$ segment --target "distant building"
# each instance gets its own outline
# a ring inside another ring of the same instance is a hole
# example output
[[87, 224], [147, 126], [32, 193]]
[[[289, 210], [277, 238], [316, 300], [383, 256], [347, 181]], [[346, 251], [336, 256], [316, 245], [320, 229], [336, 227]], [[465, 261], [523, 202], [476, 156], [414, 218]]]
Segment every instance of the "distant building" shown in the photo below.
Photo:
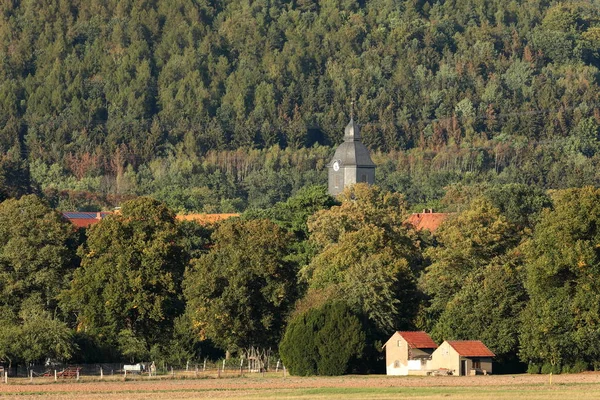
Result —
[[491, 351], [480, 340], [463, 340], [461, 341], [446, 341], [437, 348], [432, 355], [430, 366], [432, 370], [444, 369], [452, 372], [453, 375], [461, 375], [459, 376], [482, 374], [492, 374], [492, 359], [496, 355]]
[[427, 230], [433, 233], [437, 230], [440, 226], [451, 214], [447, 213], [435, 213], [431, 210], [425, 210], [421, 213], [414, 213], [410, 215], [406, 222], [414, 227], [417, 231]]
[[399, 331], [391, 336], [384, 346], [386, 353], [386, 371], [387, 375], [425, 375], [427, 372], [427, 364], [431, 359], [431, 355], [437, 347], [437, 345], [426, 332], [420, 331], [403, 332]]
[[395, 332], [385, 344], [386, 358], [386, 375], [434, 375], [438, 374], [463, 376], [467, 375], [492, 374], [492, 360], [495, 354], [491, 351], [479, 340], [468, 340], [446, 341], [438, 347], [428, 334], [422, 331], [413, 331], [409, 332]]
[[362, 182], [370, 184], [374, 184], [375, 180], [375, 165], [371, 159], [367, 147], [361, 142], [360, 129], [352, 117], [345, 129], [344, 142], [337, 148], [333, 158], [328, 165], [328, 191], [330, 195], [336, 196], [342, 192], [344, 188]]
[[93, 225], [99, 222], [107, 216], [112, 214], [112, 212], [62, 212], [63, 217], [70, 221], [76, 228], [88, 228]]

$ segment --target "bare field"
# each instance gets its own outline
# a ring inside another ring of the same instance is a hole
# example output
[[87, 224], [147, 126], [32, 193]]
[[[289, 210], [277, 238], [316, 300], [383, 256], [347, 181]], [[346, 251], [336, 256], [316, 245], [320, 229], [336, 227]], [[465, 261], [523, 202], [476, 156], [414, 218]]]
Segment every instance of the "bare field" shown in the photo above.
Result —
[[365, 376], [321, 377], [264, 377], [253, 375], [243, 377], [218, 379], [175, 379], [161, 378], [130, 381], [91, 381], [47, 383], [30, 383], [25, 380], [0, 385], [0, 399], [14, 399], [89, 400], [96, 399], [108, 400], [149, 399], [241, 399], [252, 398], [293, 399], [398, 399], [406, 398], [425, 399], [556, 399], [575, 398], [579, 399], [600, 399], [600, 374], [596, 373], [553, 375], [551, 384], [548, 375], [516, 375], [461, 377], [390, 377], [378, 375]]

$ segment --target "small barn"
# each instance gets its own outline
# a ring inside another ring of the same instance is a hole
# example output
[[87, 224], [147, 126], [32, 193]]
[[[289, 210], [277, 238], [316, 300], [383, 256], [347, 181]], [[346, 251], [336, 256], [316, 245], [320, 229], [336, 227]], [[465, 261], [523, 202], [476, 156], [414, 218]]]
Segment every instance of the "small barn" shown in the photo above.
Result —
[[465, 375], [488, 374], [492, 373], [492, 360], [495, 354], [491, 351], [479, 340], [464, 340], [460, 341], [445, 341], [433, 352], [431, 361], [429, 365], [432, 370], [446, 370], [455, 375], [465, 376]]
[[387, 375], [423, 375], [427, 374], [428, 364], [437, 345], [426, 332], [420, 331], [398, 331], [393, 334], [384, 346], [386, 353], [386, 369]]

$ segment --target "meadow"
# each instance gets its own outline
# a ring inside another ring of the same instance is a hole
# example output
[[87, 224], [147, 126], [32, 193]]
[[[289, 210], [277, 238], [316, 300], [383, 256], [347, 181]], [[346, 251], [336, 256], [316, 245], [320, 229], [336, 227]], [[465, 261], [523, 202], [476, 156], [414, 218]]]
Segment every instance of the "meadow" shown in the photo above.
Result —
[[40, 381], [32, 383], [25, 379], [0, 385], [0, 399], [11, 399], [89, 400], [96, 399], [108, 400], [147, 399], [252, 399], [256, 398], [287, 399], [503, 399], [554, 399], [575, 398], [579, 400], [600, 398], [600, 373], [585, 373], [553, 376], [543, 375], [515, 375], [460, 377], [389, 377], [380, 375], [329, 377], [278, 377], [254, 375], [227, 378], [173, 379], [164, 377], [124, 380], [115, 378], [102, 381], [83, 378], [79, 381], [48, 382]]

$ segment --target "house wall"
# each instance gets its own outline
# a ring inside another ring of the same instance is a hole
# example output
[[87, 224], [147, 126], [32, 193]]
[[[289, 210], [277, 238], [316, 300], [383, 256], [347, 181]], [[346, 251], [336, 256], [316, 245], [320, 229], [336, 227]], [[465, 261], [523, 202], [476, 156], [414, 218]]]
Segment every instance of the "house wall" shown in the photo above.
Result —
[[408, 375], [408, 344], [397, 332], [387, 341], [385, 346], [386, 350], [386, 369], [387, 375]]
[[453, 375], [458, 375], [460, 372], [460, 357], [458, 353], [447, 342], [443, 342], [433, 353], [432, 356], [432, 360], [428, 363], [427, 369], [432, 370], [443, 369], [447, 369], [451, 371]]

